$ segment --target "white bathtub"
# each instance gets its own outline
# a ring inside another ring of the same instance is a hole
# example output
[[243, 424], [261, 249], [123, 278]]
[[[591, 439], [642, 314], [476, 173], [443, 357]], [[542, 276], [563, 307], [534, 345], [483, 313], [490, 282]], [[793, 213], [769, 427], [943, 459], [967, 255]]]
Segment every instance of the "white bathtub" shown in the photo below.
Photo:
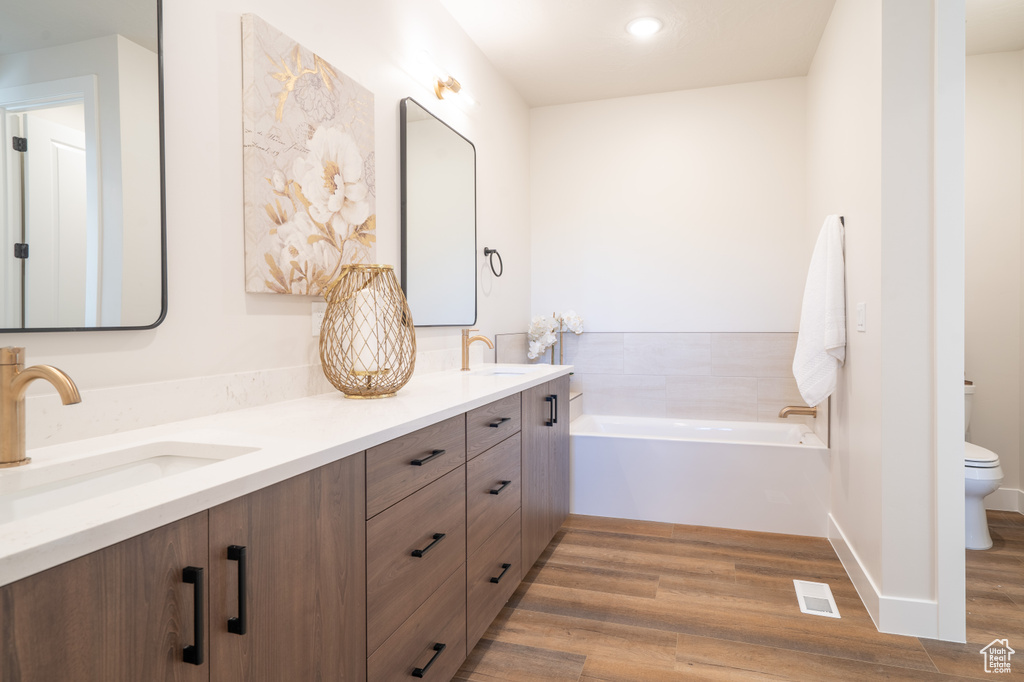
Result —
[[829, 504], [829, 450], [805, 424], [745, 422], [583, 415], [571, 423], [571, 512], [580, 514], [814, 536], [826, 536]]

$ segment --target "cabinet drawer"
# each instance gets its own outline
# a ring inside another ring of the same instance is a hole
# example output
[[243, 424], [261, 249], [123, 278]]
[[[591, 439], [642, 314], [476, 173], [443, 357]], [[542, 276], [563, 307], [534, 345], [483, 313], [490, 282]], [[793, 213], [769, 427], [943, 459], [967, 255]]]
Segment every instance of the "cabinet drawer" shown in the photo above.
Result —
[[[369, 657], [367, 664], [368, 681], [373, 682], [412, 679], [415, 668], [423, 668], [433, 661], [423, 675], [424, 680], [449, 681], [459, 669], [467, 655], [466, 640], [466, 565], [460, 565], [435, 593], [414, 612], [386, 642]], [[443, 643], [444, 649], [439, 652], [434, 648]]]
[[460, 415], [367, 450], [366, 473], [367, 499], [366, 514], [370, 518], [464, 463], [466, 456], [465, 416]]
[[438, 587], [465, 559], [466, 540], [465, 493], [465, 468], [461, 466], [367, 521], [367, 648], [371, 653], [385, 641]]
[[521, 481], [520, 470], [521, 436], [517, 433], [467, 463], [467, 546], [470, 555], [521, 505]]
[[521, 399], [519, 394], [515, 394], [466, 413], [467, 449], [467, 459], [471, 459], [520, 430], [521, 422]]
[[520, 533], [521, 515], [518, 510], [468, 559], [467, 612], [467, 646], [471, 651], [522, 580]]

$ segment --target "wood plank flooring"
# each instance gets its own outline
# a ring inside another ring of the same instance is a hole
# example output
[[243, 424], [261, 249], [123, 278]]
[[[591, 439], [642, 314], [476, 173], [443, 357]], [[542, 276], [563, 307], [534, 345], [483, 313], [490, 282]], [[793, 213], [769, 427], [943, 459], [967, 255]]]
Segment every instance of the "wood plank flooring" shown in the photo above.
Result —
[[[824, 539], [572, 515], [453, 679], [464, 681], [623, 682], [693, 680], [809, 680], [818, 681], [987, 679], [980, 650], [995, 638], [1008, 638], [1020, 658], [1011, 658], [1013, 673], [999, 678], [1024, 678], [1024, 515], [1006, 512], [988, 512], [995, 546], [986, 552], [967, 552], [967, 644], [956, 644], [878, 633], [829, 543]], [[800, 614], [792, 583], [793, 578], [829, 583], [842, 616], [841, 620]]]

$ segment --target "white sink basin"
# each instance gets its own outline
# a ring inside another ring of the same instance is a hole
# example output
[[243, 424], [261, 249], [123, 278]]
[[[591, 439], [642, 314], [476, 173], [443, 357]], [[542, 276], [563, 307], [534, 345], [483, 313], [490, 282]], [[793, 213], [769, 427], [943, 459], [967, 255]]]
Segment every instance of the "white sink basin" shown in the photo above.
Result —
[[120, 491], [258, 450], [258, 448], [227, 445], [169, 441], [150, 443], [122, 450], [53, 462], [33, 462], [21, 468], [0, 470], [0, 524], [18, 520], [113, 492]]
[[543, 365], [490, 365], [476, 370], [470, 371], [468, 374], [472, 376], [519, 376], [543, 370], [547, 366]]

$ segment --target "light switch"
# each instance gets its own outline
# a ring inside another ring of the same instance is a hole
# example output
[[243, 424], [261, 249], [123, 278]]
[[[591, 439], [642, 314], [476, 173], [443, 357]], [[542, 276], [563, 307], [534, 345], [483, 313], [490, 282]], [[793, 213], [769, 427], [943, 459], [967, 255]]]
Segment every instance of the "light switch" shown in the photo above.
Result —
[[316, 337], [320, 335], [321, 328], [326, 311], [327, 304], [326, 301], [314, 301], [312, 304], [312, 336]]
[[856, 313], [856, 330], [859, 332], [866, 332], [866, 302], [861, 302], [857, 304]]

